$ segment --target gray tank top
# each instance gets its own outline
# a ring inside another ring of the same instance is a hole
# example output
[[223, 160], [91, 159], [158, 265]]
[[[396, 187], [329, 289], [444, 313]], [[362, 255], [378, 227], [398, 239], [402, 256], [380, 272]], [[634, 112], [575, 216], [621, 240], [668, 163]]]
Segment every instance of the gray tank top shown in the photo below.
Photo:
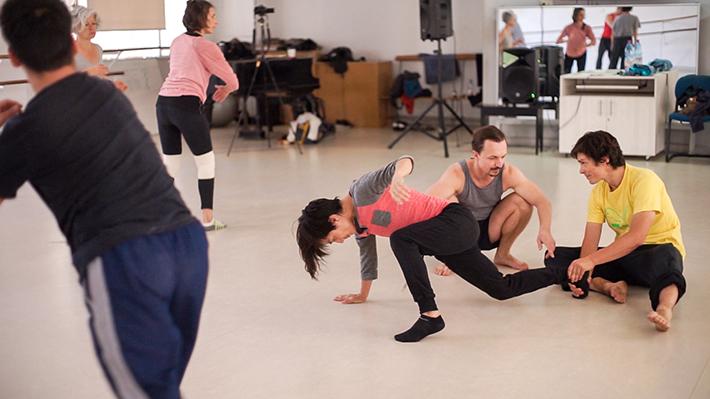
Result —
[[472, 212], [477, 221], [485, 220], [489, 217], [494, 207], [501, 201], [501, 197], [503, 193], [503, 185], [502, 178], [505, 165], [499, 174], [490, 184], [483, 188], [477, 187], [474, 183], [468, 168], [466, 160], [458, 162], [464, 172], [465, 182], [461, 194], [457, 196], [458, 201]]
[[89, 68], [97, 65], [102, 62], [103, 50], [99, 45], [93, 44], [97, 49], [99, 53], [98, 61], [99, 60], [98, 64], [90, 62], [86, 57], [81, 54], [77, 52], [75, 58], [75, 66], [78, 71], [83, 71]]

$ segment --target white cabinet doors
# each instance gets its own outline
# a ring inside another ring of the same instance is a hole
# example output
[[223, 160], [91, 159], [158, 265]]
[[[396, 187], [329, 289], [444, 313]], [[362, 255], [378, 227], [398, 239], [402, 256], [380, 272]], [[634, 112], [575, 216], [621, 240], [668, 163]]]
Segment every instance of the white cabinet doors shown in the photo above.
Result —
[[606, 130], [616, 137], [625, 155], [644, 156], [655, 155], [654, 151], [655, 143], [655, 101], [653, 97], [630, 96], [616, 96], [605, 100], [607, 108], [606, 117], [607, 117]]
[[605, 130], [616, 137], [625, 155], [644, 156], [648, 157], [656, 155], [656, 121], [655, 98], [631, 95], [623, 96], [611, 96], [585, 95], [583, 96], [566, 96], [561, 98], [560, 107], [560, 122], [559, 151], [563, 153], [569, 153], [579, 138], [586, 132], [600, 130]]
[[591, 95], [577, 96], [565, 96], [560, 99], [560, 120], [559, 151], [562, 153], [569, 153], [572, 149], [578, 139], [587, 132], [598, 130], [606, 130], [608, 123], [609, 100], [608, 97]]

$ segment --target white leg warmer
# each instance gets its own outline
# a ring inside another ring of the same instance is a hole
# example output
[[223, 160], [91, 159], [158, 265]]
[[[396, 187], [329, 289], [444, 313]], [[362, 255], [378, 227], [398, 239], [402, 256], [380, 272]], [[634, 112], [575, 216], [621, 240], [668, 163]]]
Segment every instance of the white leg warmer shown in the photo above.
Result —
[[215, 179], [215, 156], [213, 151], [194, 157], [197, 170], [198, 180]]
[[180, 169], [180, 159], [181, 155], [169, 155], [163, 154], [163, 161], [166, 167], [168, 174], [175, 179]]

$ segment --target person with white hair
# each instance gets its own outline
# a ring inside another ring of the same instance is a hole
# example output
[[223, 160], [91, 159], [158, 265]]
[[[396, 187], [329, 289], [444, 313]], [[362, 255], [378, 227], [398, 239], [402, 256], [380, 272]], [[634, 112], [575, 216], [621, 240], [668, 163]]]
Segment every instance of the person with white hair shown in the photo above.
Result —
[[522, 31], [517, 23], [517, 17], [512, 11], [505, 11], [502, 15], [502, 21], [505, 25], [498, 35], [499, 50], [502, 51], [509, 48], [524, 46], [525, 42], [523, 36]]
[[[98, 45], [91, 41], [96, 35], [97, 29], [100, 23], [100, 19], [95, 10], [80, 5], [76, 5], [71, 8], [72, 22], [72, 30], [75, 35], [76, 50], [75, 63], [77, 70], [82, 71], [94, 76], [106, 77], [109, 71], [108, 67], [102, 63], [103, 53], [103, 49]], [[121, 80], [115, 80], [114, 84], [119, 90], [124, 91], [127, 89], [127, 85]]]

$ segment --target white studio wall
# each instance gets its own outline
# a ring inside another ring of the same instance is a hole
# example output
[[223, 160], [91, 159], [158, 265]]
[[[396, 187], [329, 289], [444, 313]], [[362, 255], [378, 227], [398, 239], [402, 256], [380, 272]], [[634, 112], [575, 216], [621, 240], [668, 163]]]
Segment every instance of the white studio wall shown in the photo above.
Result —
[[[335, 47], [344, 46], [351, 49], [355, 58], [364, 57], [369, 61], [394, 61], [396, 55], [431, 53], [436, 49], [436, 42], [420, 40], [419, 0], [390, 0], [386, 1], [370, 0], [353, 1], [345, 0], [271, 0], [262, 2], [267, 6], [275, 8], [275, 13], [270, 15], [270, 23], [273, 37], [288, 38], [310, 38], [317, 42], [326, 52]], [[452, 0], [454, 36], [442, 42], [442, 53], [479, 53], [482, 49], [481, 2], [465, 0]], [[444, 83], [444, 95], [448, 96], [455, 91], [460, 94], [470, 89], [476, 91], [481, 84], [475, 77], [475, 62], [467, 62], [463, 69], [464, 77], [453, 82]], [[408, 62], [401, 65], [402, 70], [419, 72], [422, 76], [421, 82], [425, 87], [422, 62]], [[413, 116], [418, 115], [429, 104], [428, 100], [416, 101]], [[471, 117], [475, 112], [466, 101], [462, 103], [465, 117]], [[394, 76], [399, 72], [399, 64], [393, 62]]]
[[[430, 53], [435, 47], [434, 43], [421, 41], [419, 34], [420, 25], [418, 0], [395, 0], [391, 1], [363, 0], [356, 2], [344, 0], [304, 0], [296, 2], [285, 0], [274, 0], [267, 3], [277, 10], [271, 17], [271, 28], [274, 36], [311, 38], [327, 49], [339, 46], [349, 46], [355, 55], [374, 60], [392, 60], [397, 54], [415, 54], [425, 52]], [[481, 49], [479, 45], [482, 32], [479, 24], [470, 22], [479, 12], [480, 7], [477, 1], [452, 0], [454, 36], [441, 43], [444, 53], [459, 52], [477, 52]]]
[[253, 15], [253, 10], [256, 3], [254, 0], [214, 0], [212, 3], [216, 9], [218, 21], [218, 26], [215, 33], [210, 39], [216, 41], [227, 41], [233, 38], [237, 38], [242, 41], [251, 42], [252, 30], [254, 20]]

